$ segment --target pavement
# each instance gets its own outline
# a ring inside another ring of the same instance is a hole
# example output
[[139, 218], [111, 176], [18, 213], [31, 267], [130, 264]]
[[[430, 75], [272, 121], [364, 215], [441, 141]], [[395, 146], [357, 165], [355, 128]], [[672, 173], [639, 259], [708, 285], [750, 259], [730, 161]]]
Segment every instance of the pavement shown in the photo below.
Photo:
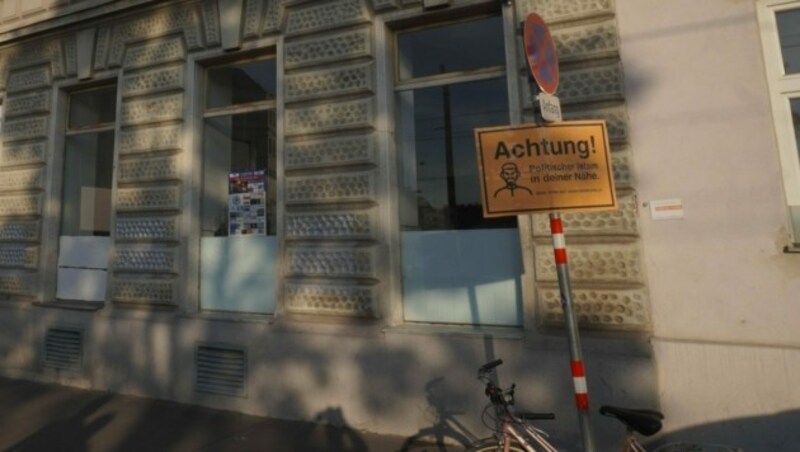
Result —
[[357, 431], [351, 428], [268, 418], [171, 402], [0, 377], [0, 450], [14, 452], [38, 452], [171, 451], [235, 452], [246, 451], [290, 452], [387, 452], [391, 451], [440, 452], [461, 449], [415, 441], [402, 437]]

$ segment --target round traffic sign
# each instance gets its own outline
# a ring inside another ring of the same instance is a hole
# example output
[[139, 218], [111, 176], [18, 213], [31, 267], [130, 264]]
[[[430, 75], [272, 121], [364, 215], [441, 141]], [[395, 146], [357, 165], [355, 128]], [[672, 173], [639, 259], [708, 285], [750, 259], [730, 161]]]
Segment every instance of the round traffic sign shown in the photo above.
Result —
[[547, 94], [554, 95], [558, 87], [559, 81], [559, 70], [556, 49], [548, 28], [543, 19], [538, 14], [532, 13], [525, 20], [523, 32], [523, 38], [527, 60], [532, 74], [541, 90]]

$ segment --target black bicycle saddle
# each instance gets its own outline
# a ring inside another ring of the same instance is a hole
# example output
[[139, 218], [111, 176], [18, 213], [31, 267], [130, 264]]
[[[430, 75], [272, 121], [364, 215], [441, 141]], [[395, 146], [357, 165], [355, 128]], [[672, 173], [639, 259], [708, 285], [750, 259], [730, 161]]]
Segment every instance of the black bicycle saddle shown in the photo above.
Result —
[[661, 421], [664, 417], [662, 413], [653, 410], [633, 409], [609, 406], [602, 406], [599, 411], [603, 415], [617, 418], [630, 429], [635, 431], [645, 436], [650, 436], [658, 432], [662, 427]]

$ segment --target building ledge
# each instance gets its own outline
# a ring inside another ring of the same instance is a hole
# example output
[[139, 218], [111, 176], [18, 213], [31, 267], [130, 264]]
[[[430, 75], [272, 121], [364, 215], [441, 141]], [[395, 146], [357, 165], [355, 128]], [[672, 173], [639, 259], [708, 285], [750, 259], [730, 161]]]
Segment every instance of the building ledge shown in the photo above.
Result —
[[98, 311], [105, 308], [105, 302], [70, 300], [54, 300], [56, 301], [40, 302], [34, 302], [33, 305], [38, 307], [82, 311], [92, 311], [90, 312]]

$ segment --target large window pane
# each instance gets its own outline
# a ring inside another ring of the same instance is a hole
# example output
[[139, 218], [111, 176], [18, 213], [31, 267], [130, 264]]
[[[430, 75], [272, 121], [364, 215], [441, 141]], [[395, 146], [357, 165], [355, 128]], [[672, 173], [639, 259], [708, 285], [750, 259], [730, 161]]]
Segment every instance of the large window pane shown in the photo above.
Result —
[[64, 163], [64, 180], [61, 235], [72, 236], [92, 235], [99, 236], [109, 236], [111, 212], [111, 194], [113, 167], [113, 147], [114, 135], [112, 131], [67, 136], [66, 141]]
[[206, 108], [215, 108], [262, 101], [274, 100], [276, 96], [276, 75], [275, 60], [263, 60], [211, 68], [208, 71], [208, 86], [206, 102]]
[[69, 103], [69, 115], [68, 128], [73, 129], [96, 125], [113, 123], [115, 119], [116, 107], [116, 86], [111, 86], [92, 89], [72, 94]]
[[785, 11], [777, 12], [776, 16], [784, 68], [785, 74], [792, 74], [800, 72], [800, 9], [794, 9]]
[[203, 138], [203, 182], [201, 208], [202, 220], [200, 292], [202, 310], [268, 314], [274, 312], [277, 281], [276, 192], [277, 179], [276, 118], [273, 102], [276, 96], [275, 60], [262, 60], [215, 67], [207, 69], [206, 104]]
[[398, 34], [398, 72], [401, 80], [443, 73], [504, 65], [504, 47], [502, 29], [502, 20], [498, 15], [478, 20]]
[[[478, 127], [509, 124], [506, 88], [504, 79], [489, 80], [422, 89], [400, 94], [401, 116], [414, 124], [403, 124], [402, 145], [409, 159], [404, 163], [406, 168], [416, 174], [416, 186], [405, 187], [415, 193], [416, 203], [416, 226], [421, 230], [515, 227], [515, 218], [483, 219], [473, 130]], [[402, 218], [403, 224], [413, 227], [415, 220], [411, 218]], [[413, 148], [413, 157], [409, 154]]]
[[256, 171], [264, 171], [264, 189], [266, 193], [265, 213], [267, 217], [267, 235], [274, 235], [276, 230], [275, 208], [276, 176], [275, 124], [276, 120], [274, 110], [268, 110], [242, 114], [218, 116], [206, 119], [204, 130], [204, 159], [203, 236], [228, 236], [228, 222], [230, 193], [229, 178], [230, 173], [244, 173]]

